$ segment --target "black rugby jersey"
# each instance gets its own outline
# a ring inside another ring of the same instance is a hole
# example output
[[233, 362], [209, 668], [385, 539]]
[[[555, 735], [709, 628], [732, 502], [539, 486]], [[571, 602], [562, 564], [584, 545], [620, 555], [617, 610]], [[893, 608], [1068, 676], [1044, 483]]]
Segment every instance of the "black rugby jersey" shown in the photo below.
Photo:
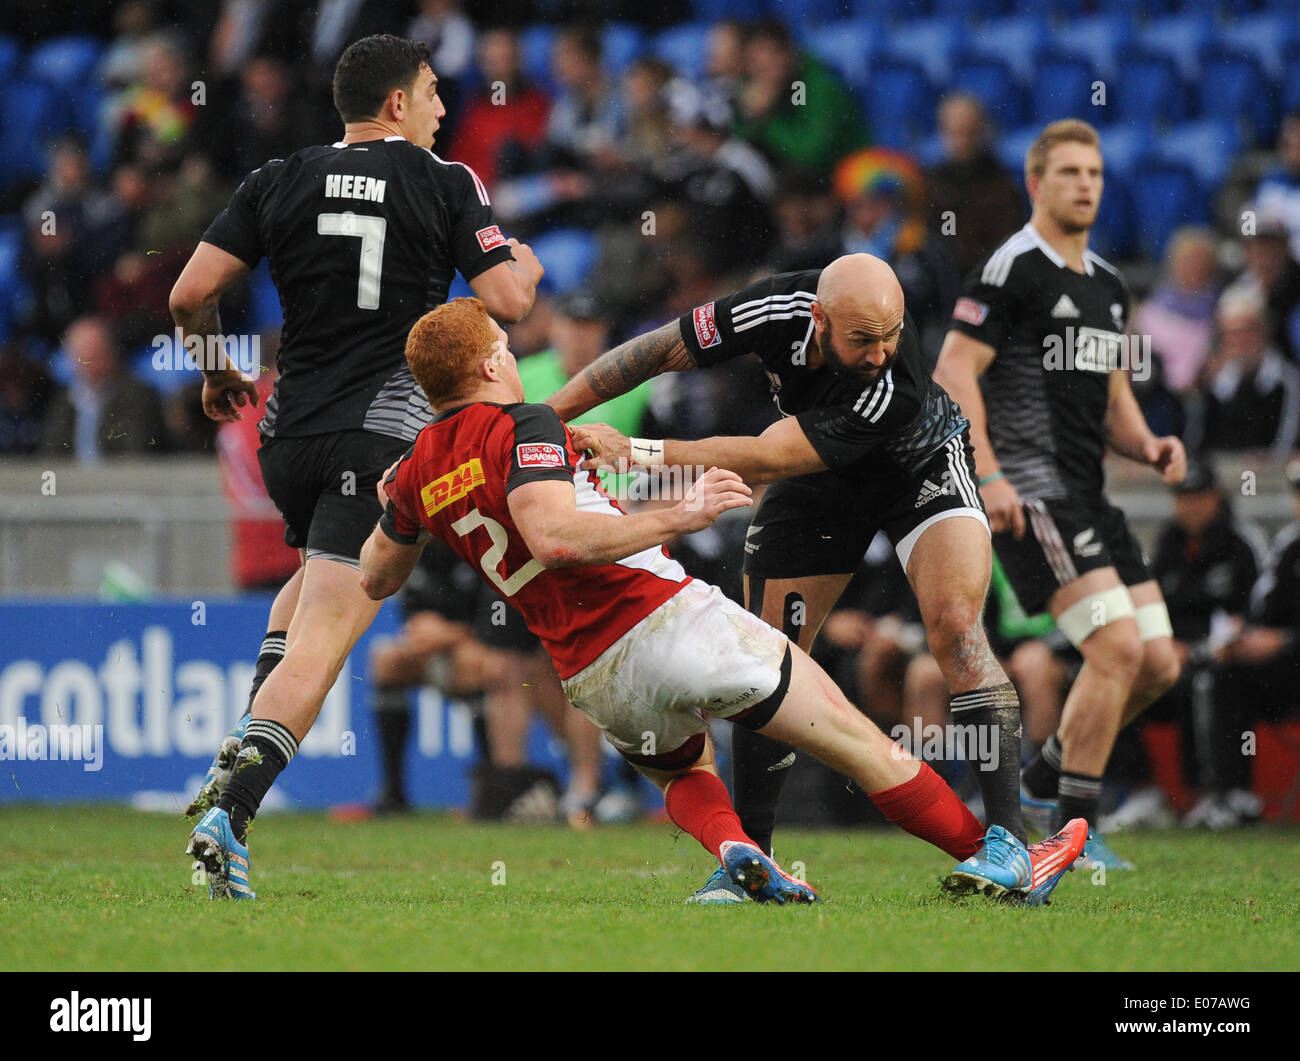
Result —
[[412, 442], [432, 414], [404, 359], [407, 334], [421, 315], [444, 302], [457, 268], [467, 280], [513, 256], [493, 218], [487, 191], [473, 171], [398, 137], [346, 145], [314, 146], [266, 164], [248, 176], [202, 238], [253, 267], [265, 256], [280, 296], [285, 321], [278, 356], [280, 375], [260, 426], [263, 437], [303, 436], [358, 428]]
[[795, 417], [830, 472], [816, 473], [835, 485], [910, 475], [922, 469], [945, 442], [962, 433], [968, 423], [943, 389], [933, 381], [923, 359], [916, 326], [906, 313], [894, 361], [888, 371], [873, 382], [838, 374], [826, 363], [815, 369], [808, 366], [804, 350], [814, 333], [810, 305], [815, 300], [819, 270], [774, 275], [681, 316], [681, 335], [699, 366], [706, 367], [744, 354], [755, 353], [763, 363], [779, 413]]
[[996, 356], [979, 382], [987, 412], [988, 435], [1000, 467], [1023, 498], [1059, 499], [1069, 496], [1098, 499], [1103, 488], [1104, 420], [1107, 411], [1111, 370], [1136, 365], [1126, 333], [1129, 297], [1125, 283], [1115, 269], [1091, 251], [1085, 252], [1086, 274], [1074, 272], [1028, 223], [969, 274], [953, 313], [951, 327], [996, 349]]

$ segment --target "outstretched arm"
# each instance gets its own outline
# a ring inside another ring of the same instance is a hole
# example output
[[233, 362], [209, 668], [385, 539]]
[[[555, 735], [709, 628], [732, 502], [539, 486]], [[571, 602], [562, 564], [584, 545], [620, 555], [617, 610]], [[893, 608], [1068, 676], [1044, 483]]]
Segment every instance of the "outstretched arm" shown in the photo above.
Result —
[[682, 338], [679, 323], [673, 320], [662, 327], [631, 339], [603, 355], [546, 400], [562, 419], [567, 421], [610, 399], [630, 391], [648, 379], [667, 371], [683, 371], [696, 367], [696, 362]]
[[[633, 452], [632, 441], [608, 425], [583, 425], [572, 429], [575, 446], [593, 453], [582, 465], [584, 469], [611, 467], [619, 471], [619, 461], [646, 466], [662, 464], [674, 467], [720, 467], [730, 469], [751, 485], [766, 484], [790, 477], [824, 471], [827, 466], [796, 419], [785, 418], [770, 426], [760, 436], [716, 436], [696, 441], [659, 440], [637, 440], [638, 448]], [[649, 450], [654, 450], [654, 456], [647, 461]]]
[[613, 562], [659, 544], [679, 535], [702, 529], [712, 524], [725, 510], [751, 504], [749, 488], [732, 472], [712, 467], [676, 506], [621, 517], [577, 510], [573, 484], [557, 481], [528, 482], [517, 487], [508, 494], [509, 512], [534, 558], [546, 568]]

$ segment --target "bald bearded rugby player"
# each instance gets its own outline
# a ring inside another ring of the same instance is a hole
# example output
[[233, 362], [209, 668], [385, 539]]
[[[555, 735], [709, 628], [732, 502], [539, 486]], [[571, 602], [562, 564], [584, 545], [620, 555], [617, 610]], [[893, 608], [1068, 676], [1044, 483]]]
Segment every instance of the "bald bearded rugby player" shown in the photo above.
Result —
[[[629, 439], [604, 424], [574, 428], [575, 444], [593, 453], [585, 466], [725, 467], [753, 486], [770, 483], [747, 535], [744, 562], [746, 607], [808, 650], [879, 529], [887, 533], [918, 600], [932, 652], [948, 682], [953, 725], [988, 727], [996, 739], [968, 748], [984, 800], [988, 831], [977, 855], [957, 865], [944, 883], [952, 892], [1017, 893], [1041, 903], [1082, 846], [1074, 823], [1042, 844], [1027, 849], [1019, 796], [1020, 716], [1018, 696], [989, 646], [981, 620], [991, 572], [991, 538], [976, 479], [966, 418], [930, 376], [896, 276], [886, 262], [865, 253], [842, 256], [822, 270], [774, 275], [608, 351], [547, 401], [566, 421], [662, 372], [708, 367], [750, 353], [762, 360], [781, 419], [757, 437], [714, 437], [696, 441]], [[754, 733], [734, 734], [732, 796], [748, 835], [770, 852], [776, 805], [792, 749]], [[693, 898], [702, 902], [745, 901], [720, 868]], [[921, 794], [899, 793], [909, 803]]]

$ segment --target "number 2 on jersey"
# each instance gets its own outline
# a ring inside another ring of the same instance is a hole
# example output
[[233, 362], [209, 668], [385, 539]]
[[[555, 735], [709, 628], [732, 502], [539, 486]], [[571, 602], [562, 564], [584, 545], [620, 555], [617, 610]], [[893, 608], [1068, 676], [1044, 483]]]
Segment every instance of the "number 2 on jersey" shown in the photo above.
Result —
[[496, 569], [504, 556], [509, 543], [508, 532], [501, 523], [482, 514], [479, 509], [473, 508], [463, 517], [452, 524], [450, 528], [463, 538], [481, 525], [487, 530], [493, 545], [481, 556], [480, 565], [487, 578], [507, 597], [511, 596], [546, 569], [535, 557], [504, 580]]
[[386, 218], [347, 213], [322, 213], [318, 215], [318, 234], [353, 237], [361, 239], [359, 270], [357, 290], [357, 304], [360, 309], [377, 310], [380, 304], [380, 291], [386, 223]]

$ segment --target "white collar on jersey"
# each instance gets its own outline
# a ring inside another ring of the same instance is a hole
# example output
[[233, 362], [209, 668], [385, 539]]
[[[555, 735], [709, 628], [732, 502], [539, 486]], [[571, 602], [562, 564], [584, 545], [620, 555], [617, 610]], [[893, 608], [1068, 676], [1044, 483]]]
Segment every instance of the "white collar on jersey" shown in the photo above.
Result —
[[[1066, 267], [1066, 261], [1042, 236], [1032, 224], [1027, 221], [1022, 231], [1028, 234], [1038, 248], [1059, 268]], [[1094, 267], [1089, 251], [1085, 250], [1083, 258], [1086, 271], [1089, 276], [1094, 275]]]
[[[401, 141], [407, 139], [404, 137], [395, 135], [383, 138], [383, 142], [388, 142]], [[339, 141], [332, 144], [331, 146], [335, 148], [344, 148], [354, 146], [343, 141]], [[368, 143], [363, 141], [357, 143]]]

